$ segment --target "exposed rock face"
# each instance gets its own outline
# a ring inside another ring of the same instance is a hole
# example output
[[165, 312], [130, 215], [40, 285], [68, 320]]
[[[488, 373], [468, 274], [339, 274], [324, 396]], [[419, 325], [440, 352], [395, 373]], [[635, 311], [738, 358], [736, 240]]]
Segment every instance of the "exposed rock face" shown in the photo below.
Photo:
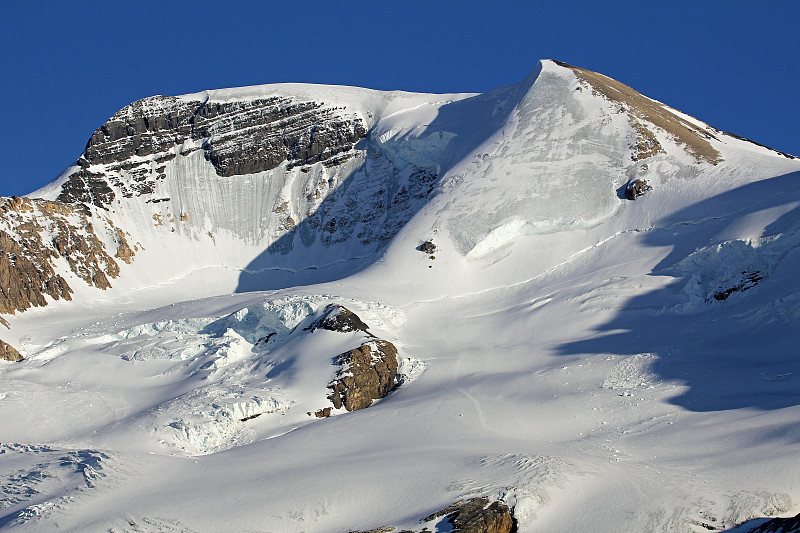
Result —
[[[499, 501], [490, 502], [487, 498], [474, 498], [467, 501], [460, 501], [450, 505], [444, 509], [427, 517], [421, 521], [427, 525], [420, 530], [411, 531], [403, 530], [397, 533], [415, 533], [415, 531], [427, 532], [433, 521], [438, 522], [436, 531], [440, 531], [440, 526], [453, 533], [516, 533], [516, 525], [511, 512], [507, 505]], [[386, 533], [395, 531], [395, 527], [387, 526], [365, 531], [351, 531], [351, 533]], [[452, 529], [438, 521], [446, 517]]]
[[116, 227], [116, 235], [118, 240], [118, 244], [116, 252], [115, 257], [120, 259], [126, 263], [130, 264], [136, 252], [131, 248], [126, 239], [124, 231]]
[[423, 242], [418, 248], [418, 250], [422, 252], [427, 254], [431, 254], [435, 253], [436, 249], [437, 249], [435, 244], [431, 241], [430, 240]]
[[[329, 417], [332, 411], [332, 407], [325, 407], [314, 412], [314, 415], [318, 418], [325, 418]], [[312, 413], [308, 413], [309, 415]]]
[[396, 387], [398, 363], [396, 355], [397, 351], [392, 343], [382, 340], [375, 340], [363, 344], [359, 347], [341, 354], [334, 359], [334, 363], [341, 367], [336, 374], [336, 378], [329, 383], [328, 387], [332, 392], [328, 397], [337, 409], [343, 406], [349, 411], [363, 409], [371, 405], [374, 399], [383, 398]]
[[470, 500], [454, 503], [443, 510], [428, 517], [426, 521], [439, 517], [450, 515], [449, 520], [453, 527], [452, 533], [510, 533], [516, 529], [509, 507], [500, 501], [491, 502], [485, 498], [474, 498]]
[[20, 353], [16, 349], [4, 342], [5, 341], [0, 340], [0, 360], [15, 362], [20, 361], [24, 359]]
[[639, 161], [656, 155], [660, 153], [665, 153], [660, 143], [650, 131], [640, 123], [635, 123], [633, 126], [637, 133], [637, 137], [635, 142], [632, 147], [633, 152], [630, 157], [634, 161]]
[[[164, 162], [201, 150], [218, 175], [226, 177], [254, 173], [272, 169], [287, 161], [289, 167], [316, 163], [337, 164], [348, 158], [355, 143], [368, 133], [360, 118], [346, 115], [341, 110], [316, 102], [306, 102], [280, 96], [227, 102], [214, 102], [166, 96], [155, 96], [135, 102], [116, 113], [92, 135], [78, 164], [83, 168], [72, 174], [62, 188], [59, 200], [67, 203], [82, 202], [106, 207], [115, 199], [114, 188], [127, 198], [153, 192], [154, 184], [165, 177]], [[128, 171], [134, 179], [123, 182], [117, 173], [121, 170]], [[104, 173], [89, 172], [88, 168], [96, 168], [104, 164]]]
[[304, 329], [312, 332], [319, 329], [346, 333], [356, 331], [361, 331], [371, 335], [368, 331], [368, 326], [354, 313], [343, 306], [335, 304], [330, 304], [325, 308], [323, 316], [316, 320], [311, 325]]
[[633, 158], [638, 160], [663, 151], [652, 133], [643, 121], [654, 125], [670, 134], [697, 159], [716, 164], [721, 161], [721, 154], [707, 141], [720, 133], [718, 130], [702, 128], [669, 110], [667, 106], [643, 96], [628, 86], [601, 74], [593, 72], [561, 62], [555, 61], [559, 65], [572, 70], [581, 81], [590, 86], [594, 93], [600, 94], [610, 101], [617, 102], [627, 109], [633, 127], [638, 133], [638, 138], [635, 144]]
[[86, 170], [82, 169], [71, 175], [68, 181], [63, 184], [61, 192], [57, 200], [64, 203], [81, 203], [92, 204], [104, 208], [112, 202], [116, 195], [109, 185], [102, 174], [92, 173]]
[[62, 275], [56, 269], [55, 261], [60, 258], [65, 259], [71, 272], [91, 286], [103, 289], [110, 287], [109, 279], [117, 277], [120, 272], [118, 265], [105, 248], [95, 231], [98, 226], [112, 235], [118, 246], [117, 256], [129, 263], [134, 253], [126, 242], [124, 233], [113, 226], [109, 219], [94, 217], [90, 210], [82, 206], [67, 205], [59, 202], [16, 197], [0, 199], [0, 313], [10, 313], [48, 304], [46, 298], [71, 300], [73, 290]]
[[652, 186], [649, 185], [646, 180], [640, 179], [636, 179], [628, 184], [625, 189], [625, 194], [626, 198], [630, 200], [634, 200], [652, 190]]
[[786, 518], [775, 518], [766, 522], [760, 526], [750, 530], [750, 533], [796, 533], [800, 532], [800, 514], [796, 515], [797, 516]]

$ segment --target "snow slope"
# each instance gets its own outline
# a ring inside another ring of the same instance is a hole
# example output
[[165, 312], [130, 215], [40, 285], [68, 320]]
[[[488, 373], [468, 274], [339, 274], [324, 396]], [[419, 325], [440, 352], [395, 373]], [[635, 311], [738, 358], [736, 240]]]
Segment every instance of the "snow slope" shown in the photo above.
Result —
[[[722, 133], [650, 100], [609, 98], [615, 86], [558, 63], [543, 60], [525, 81], [482, 95], [422, 95], [294, 85], [211, 91], [221, 101], [281, 94], [328, 101], [364, 118], [370, 132], [349, 161], [335, 166], [313, 165], [221, 179], [198, 152], [172, 160], [154, 196], [171, 198], [159, 203], [117, 198], [107, 215], [143, 247], [108, 291], [82, 287], [74, 299], [10, 316], [9, 340], [27, 359], [0, 366], [0, 528], [12, 531], [236, 531], [337, 532], [391, 526], [421, 531], [423, 518], [460, 499], [481, 495], [510, 504], [520, 532], [590, 531], [721, 532], [755, 519], [800, 512], [800, 361], [794, 328], [800, 319], [800, 288], [795, 275], [800, 262], [800, 161]], [[320, 418], [308, 414], [328, 404], [326, 385], [335, 373], [332, 358], [366, 340], [362, 332], [305, 331], [328, 303], [344, 304], [399, 350], [401, 386], [367, 409]], [[328, 213], [362, 212], [369, 195], [381, 189], [388, 206], [417, 171], [434, 169], [431, 189], [399, 213], [374, 208], [376, 218], [358, 218], [351, 233], [302, 240], [313, 211], [305, 186], [331, 179], [320, 199]], [[277, 219], [265, 220], [280, 196], [291, 205], [297, 229], [277, 231]], [[632, 179], [646, 179], [654, 190], [632, 202], [620, 192]], [[718, 156], [706, 157], [684, 141], [685, 130], [705, 141]], [[387, 226], [389, 236], [364, 243], [357, 233]], [[55, 199], [63, 178], [39, 194]], [[416, 249], [428, 239], [437, 246], [432, 255]], [[641, 142], [661, 149], [641, 154]], [[669, 132], [678, 118], [691, 124]]]

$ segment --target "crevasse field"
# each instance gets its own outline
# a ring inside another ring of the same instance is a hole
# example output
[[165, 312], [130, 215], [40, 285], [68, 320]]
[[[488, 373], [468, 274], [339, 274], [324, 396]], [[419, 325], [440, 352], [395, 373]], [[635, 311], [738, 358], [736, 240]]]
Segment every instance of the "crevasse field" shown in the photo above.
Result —
[[[8, 316], [7, 340], [26, 357], [21, 363], [0, 362], [0, 529], [11, 531], [216, 532], [344, 532], [389, 526], [411, 530], [449, 531], [446, 521], [421, 521], [455, 501], [477, 496], [502, 500], [512, 508], [519, 532], [659, 532], [748, 531], [773, 516], [791, 516], [800, 512], [800, 299], [800, 161], [737, 138], [648, 100], [692, 127], [708, 132], [719, 161], [698, 157], [673, 133], [635, 113], [635, 102], [610, 99], [566, 66], [543, 60], [525, 81], [484, 95], [424, 95], [339, 87], [286, 85], [212, 91], [206, 96], [227, 101], [274, 93], [322, 99], [364, 119], [370, 130], [354, 159], [335, 167], [283, 168], [221, 179], [199, 152], [173, 160], [159, 186], [171, 204], [120, 199], [107, 214], [143, 248], [106, 292], [74, 282], [75, 298]], [[434, 194], [417, 203], [386, 244], [364, 244], [356, 239], [303, 244], [298, 233], [288, 254], [264, 252], [285, 235], [263, 215], [279, 197], [287, 199], [299, 225], [314, 208], [300, 202], [310, 180], [328, 179], [334, 204], [355, 211], [378, 186], [396, 190], [419, 168], [437, 169]], [[303, 330], [331, 303], [344, 305], [398, 349], [399, 388], [366, 409], [319, 418], [307, 414], [327, 406], [334, 357], [368, 340], [364, 333]], [[638, 131], [631, 117], [646, 125], [663, 150], [642, 159], [633, 156]], [[191, 215], [174, 233], [153, 224], [153, 215], [164, 209]], [[645, 179], [653, 189], [632, 202], [620, 191], [633, 179]], [[31, 196], [56, 198], [64, 177]], [[436, 245], [435, 259], [416, 249], [428, 239]]]

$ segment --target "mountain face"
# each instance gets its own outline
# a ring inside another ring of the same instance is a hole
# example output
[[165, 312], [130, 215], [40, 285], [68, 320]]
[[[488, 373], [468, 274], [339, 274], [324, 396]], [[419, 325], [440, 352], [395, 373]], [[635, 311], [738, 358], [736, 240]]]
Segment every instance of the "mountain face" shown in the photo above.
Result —
[[[92, 135], [76, 165], [38, 194], [75, 219], [70, 222], [49, 207], [34, 210], [26, 199], [26, 217], [6, 215], [4, 238], [24, 247], [29, 260], [35, 258], [41, 266], [32, 268], [6, 257], [4, 286], [25, 284], [5, 297], [1, 310], [6, 314], [45, 304], [45, 297], [69, 299], [74, 289], [65, 279], [76, 276], [90, 286], [106, 290], [118, 273], [118, 259], [130, 264], [138, 248], [150, 249], [157, 267], [145, 259], [127, 269], [135, 287], [185, 275], [199, 268], [222, 268], [237, 273], [239, 290], [291, 286], [285, 273], [312, 265], [320, 272], [315, 281], [334, 279], [369, 264], [432, 197], [451, 197], [441, 221], [455, 238], [461, 254], [479, 254], [509, 222], [536, 233], [566, 227], [590, 226], [611, 216], [621, 205], [612, 191], [638, 180], [639, 185], [695, 172], [696, 165], [723, 163], [721, 147], [739, 143], [736, 139], [647, 98], [610, 78], [559, 62], [544, 62], [526, 81], [483, 95], [427, 95], [379, 92], [353, 88], [282, 85], [205, 92], [178, 97], [156, 96], [135, 102], [115, 114]], [[491, 197], [496, 189], [517, 193], [510, 206], [474, 214], [470, 198], [483, 189]], [[31, 234], [27, 225], [89, 235], [81, 250], [67, 251], [36, 240], [59, 240], [48, 231]], [[505, 188], [483, 183], [497, 165], [506, 167]], [[165, 268], [159, 258], [177, 247], [190, 256]], [[66, 257], [71, 269], [64, 274], [51, 270], [53, 257]], [[466, 203], [455, 190], [467, 186], [474, 188]], [[277, 270], [284, 273], [271, 283], [262, 273]], [[231, 279], [225, 288], [208, 287], [214, 293], [230, 291]], [[4, 212], [14, 209], [12, 200], [6, 200]], [[477, 177], [467, 185], [459, 185], [468, 176]]]
[[[800, 317], [794, 269], [800, 238], [800, 160], [711, 127], [600, 74], [556, 61], [542, 61], [524, 81], [484, 94], [421, 94], [342, 87], [280, 84], [145, 98], [120, 110], [92, 134], [80, 159], [49, 186], [28, 196], [0, 199], [0, 345], [0, 455], [0, 527], [86, 529], [75, 517], [96, 515], [95, 530], [127, 531], [306, 530], [574, 531], [589, 525], [600, 531], [719, 531], [797, 510], [795, 434], [800, 402], [792, 379], [799, 371], [792, 326]], [[111, 501], [116, 490], [129, 497], [129, 508]], [[231, 496], [212, 489], [222, 479]]]
[[294, 101], [290, 98], [275, 97], [246, 101], [210, 102], [207, 97], [202, 100], [158, 96], [135, 102], [117, 113], [92, 135], [77, 165], [86, 169], [103, 164], [102, 172], [96, 173], [87, 170], [72, 172], [57, 199], [66, 203], [90, 202], [100, 207], [110, 204], [118, 193], [127, 198], [154, 192], [156, 180], [165, 178], [166, 163], [178, 155], [185, 156], [200, 150], [219, 176], [246, 175], [273, 169], [284, 163], [289, 167], [323, 162], [330, 166], [343, 162], [348, 156], [337, 157], [352, 150], [355, 142], [364, 137], [366, 132], [360, 118], [343, 116], [334, 108], [325, 108], [323, 103]]

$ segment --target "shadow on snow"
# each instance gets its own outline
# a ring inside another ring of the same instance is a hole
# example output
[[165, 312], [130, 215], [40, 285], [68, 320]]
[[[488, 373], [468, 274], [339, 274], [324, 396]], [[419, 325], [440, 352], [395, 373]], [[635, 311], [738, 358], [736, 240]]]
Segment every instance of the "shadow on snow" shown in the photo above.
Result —
[[[648, 353], [658, 356], [652, 370], [660, 379], [689, 385], [686, 391], [671, 399], [672, 403], [692, 411], [712, 411], [748, 408], [771, 410], [800, 405], [800, 355], [797, 332], [800, 328], [800, 287], [796, 275], [800, 266], [800, 171], [748, 184], [692, 205], [659, 222], [656, 228], [640, 235], [647, 246], [673, 248], [653, 269], [650, 276], [672, 276], [675, 280], [664, 288], [632, 298], [612, 320], [598, 328], [596, 336], [563, 344], [557, 348], [559, 354], [613, 353], [625, 355]], [[746, 216], [749, 224], [771, 220], [760, 235], [772, 240], [750, 255], [770, 265], [760, 282], [747, 291], [734, 291], [723, 301], [713, 297], [695, 302], [691, 309], [675, 310], [674, 305], [689, 302], [682, 292], [687, 283], [698, 283], [702, 278], [693, 277], [692, 269], [673, 269], [699, 248], [724, 241], [725, 232], [733, 233]], [[800, 434], [784, 426], [775, 426], [775, 436], [800, 442]], [[781, 215], [762, 213], [766, 209], [780, 209]]]
[[437, 158], [438, 169], [415, 167], [406, 170], [406, 178], [415, 171], [430, 172], [430, 180], [421, 179], [419, 195], [404, 209], [398, 206], [402, 184], [398, 178], [403, 171], [387, 165], [388, 161], [378, 145], [372, 139], [372, 131], [355, 147], [366, 152], [366, 161], [346, 177], [322, 202], [315, 212], [272, 243], [246, 267], [240, 276], [236, 292], [277, 289], [335, 281], [360, 271], [376, 261], [398, 231], [424, 206], [435, 191], [441, 177], [453, 166], [506, 124], [509, 116], [526, 93], [538, 75], [537, 70], [521, 83], [500, 88], [488, 93], [441, 105], [436, 117], [417, 138], [421, 139], [439, 134], [456, 134]]

